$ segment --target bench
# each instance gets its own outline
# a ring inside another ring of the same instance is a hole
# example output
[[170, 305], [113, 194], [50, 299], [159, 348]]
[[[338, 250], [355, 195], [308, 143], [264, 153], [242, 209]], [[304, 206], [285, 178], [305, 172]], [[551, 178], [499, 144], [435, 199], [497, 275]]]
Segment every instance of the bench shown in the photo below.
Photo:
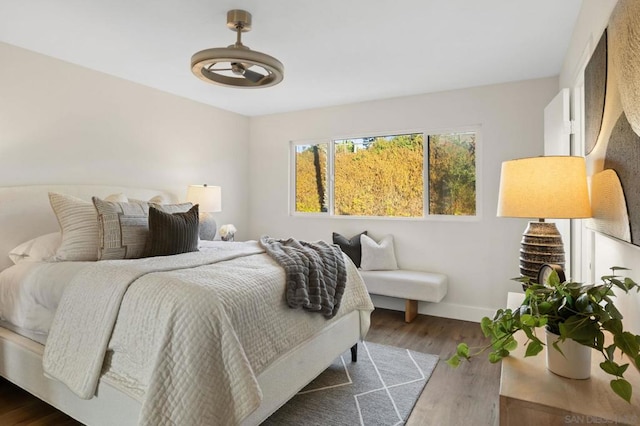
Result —
[[418, 301], [439, 302], [444, 298], [447, 292], [448, 282], [447, 276], [443, 274], [417, 271], [402, 270], [369, 271], [359, 270], [360, 273], [370, 294], [386, 296], [406, 299], [405, 308], [405, 322], [409, 323], [416, 317], [418, 310]]

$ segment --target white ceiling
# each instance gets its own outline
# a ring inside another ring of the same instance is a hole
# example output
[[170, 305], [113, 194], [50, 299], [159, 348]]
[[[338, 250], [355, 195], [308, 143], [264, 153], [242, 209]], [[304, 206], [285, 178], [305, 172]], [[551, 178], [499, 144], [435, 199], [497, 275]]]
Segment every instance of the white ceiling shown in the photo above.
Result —
[[[249, 116], [296, 110], [558, 75], [583, 0], [214, 0], [0, 0], [0, 41], [21, 47], [201, 102]], [[190, 58], [193, 53], [207, 48], [227, 46], [235, 41], [235, 34], [226, 28], [226, 12], [231, 9], [245, 9], [253, 14], [253, 30], [243, 35], [243, 42], [251, 48], [276, 57], [285, 65], [285, 81], [271, 88], [253, 89], [227, 88], [205, 83], [190, 74]]]

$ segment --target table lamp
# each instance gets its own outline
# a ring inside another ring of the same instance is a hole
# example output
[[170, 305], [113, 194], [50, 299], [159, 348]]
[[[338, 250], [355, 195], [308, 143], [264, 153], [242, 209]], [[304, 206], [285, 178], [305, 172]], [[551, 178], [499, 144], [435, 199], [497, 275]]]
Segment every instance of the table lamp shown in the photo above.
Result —
[[187, 201], [199, 205], [199, 212], [200, 216], [199, 221], [199, 234], [201, 239], [206, 240], [214, 240], [217, 228], [216, 223], [211, 213], [221, 211], [221, 186], [209, 186], [205, 184], [203, 185], [189, 185], [187, 192]]
[[591, 216], [585, 161], [583, 157], [565, 156], [549, 156], [518, 159], [502, 162], [497, 217], [538, 218], [538, 222], [530, 221], [523, 235], [520, 252], [520, 275], [531, 278], [531, 283], [536, 282], [539, 269], [545, 263], [557, 264], [565, 268], [565, 254], [561, 236], [554, 222], [545, 222], [545, 219], [566, 219], [587, 218]]

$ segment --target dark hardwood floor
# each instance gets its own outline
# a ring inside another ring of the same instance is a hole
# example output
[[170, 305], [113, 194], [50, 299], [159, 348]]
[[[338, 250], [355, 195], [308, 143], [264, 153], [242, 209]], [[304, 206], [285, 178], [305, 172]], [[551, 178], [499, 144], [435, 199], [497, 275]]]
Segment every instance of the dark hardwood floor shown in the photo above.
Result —
[[[455, 371], [443, 362], [454, 352], [458, 342], [465, 341], [471, 346], [479, 346], [486, 342], [477, 323], [420, 315], [410, 324], [404, 323], [404, 313], [390, 310], [377, 309], [372, 316], [372, 325], [366, 340], [373, 342], [401, 347], [432, 354], [439, 355], [441, 359], [418, 401], [407, 424], [412, 425], [431, 425], [446, 426], [469, 425], [492, 426], [497, 424], [498, 412], [500, 366], [479, 358], [470, 363], [465, 362]], [[36, 426], [81, 425], [79, 423], [0, 377], [0, 425], [7, 426], [17, 425]]]
[[28, 426], [64, 426], [80, 425], [82, 424], [74, 420], [4, 379], [0, 377], [0, 425], [6, 426], [23, 425]]

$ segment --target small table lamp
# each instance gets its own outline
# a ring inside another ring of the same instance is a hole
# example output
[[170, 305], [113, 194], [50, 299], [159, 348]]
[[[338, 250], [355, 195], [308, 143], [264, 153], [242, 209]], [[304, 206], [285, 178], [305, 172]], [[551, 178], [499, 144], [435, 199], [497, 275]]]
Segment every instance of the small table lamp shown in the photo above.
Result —
[[221, 186], [209, 186], [205, 184], [203, 185], [189, 185], [187, 192], [187, 201], [199, 205], [200, 222], [199, 231], [200, 238], [204, 240], [212, 240], [215, 238], [217, 227], [216, 223], [211, 213], [222, 211], [221, 206]]
[[539, 218], [539, 222], [530, 222], [523, 235], [520, 252], [520, 274], [536, 282], [539, 268], [545, 263], [557, 264], [564, 267], [565, 255], [561, 236], [555, 224], [544, 221], [551, 218], [560, 219], [587, 218], [591, 216], [585, 161], [583, 157], [563, 156], [525, 158], [502, 162], [497, 217]]

